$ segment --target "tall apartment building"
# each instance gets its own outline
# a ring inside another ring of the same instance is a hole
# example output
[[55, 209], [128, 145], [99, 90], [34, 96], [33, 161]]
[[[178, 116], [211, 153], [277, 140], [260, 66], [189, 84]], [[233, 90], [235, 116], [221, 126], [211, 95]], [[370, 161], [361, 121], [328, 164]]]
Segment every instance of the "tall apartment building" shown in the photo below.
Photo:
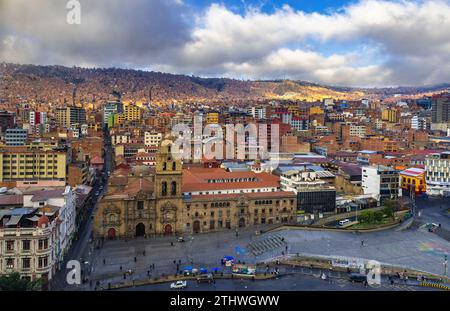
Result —
[[399, 114], [396, 108], [387, 108], [382, 110], [382, 119], [383, 121], [387, 121], [391, 123], [397, 123], [399, 119]]
[[350, 124], [343, 124], [341, 127], [341, 139], [344, 140], [348, 139], [351, 136], [356, 136], [362, 138], [366, 137], [366, 126], [364, 125]]
[[432, 154], [426, 157], [425, 162], [427, 193], [431, 195], [441, 195], [449, 193], [450, 195], [450, 152], [441, 152], [443, 153]]
[[114, 115], [123, 113], [123, 105], [121, 102], [117, 101], [107, 101], [103, 106], [103, 121], [104, 125], [107, 125], [108, 123], [109, 118]]
[[399, 173], [392, 168], [385, 166], [380, 165], [376, 166], [367, 166], [362, 168], [362, 185], [363, 193], [373, 195], [377, 197], [382, 204], [385, 199], [394, 199], [398, 198], [400, 193], [399, 188], [400, 183], [399, 180]]
[[57, 124], [64, 127], [69, 127], [77, 124], [80, 125], [86, 123], [86, 112], [84, 108], [79, 107], [69, 106], [70, 107], [58, 108], [57, 108], [55, 113], [56, 119]]
[[427, 120], [425, 117], [420, 117], [416, 115], [411, 118], [411, 128], [417, 130], [426, 130], [428, 129], [428, 125]]
[[123, 119], [129, 121], [140, 121], [142, 117], [142, 109], [137, 106], [133, 104], [127, 104], [129, 105], [124, 105], [123, 110], [124, 108], [123, 115]]
[[5, 182], [15, 182], [19, 186], [35, 185], [40, 186], [60, 186], [65, 185], [66, 179], [66, 151], [47, 149], [41, 149], [26, 147], [5, 147], [0, 150], [0, 183]]
[[254, 107], [250, 107], [247, 109], [247, 113], [251, 115], [256, 119], [265, 119], [266, 117], [266, 108], [264, 107], [258, 107], [252, 106]]
[[450, 123], [450, 93], [445, 93], [447, 94], [442, 94], [433, 96], [432, 101], [432, 123]]
[[26, 129], [16, 128], [12, 129], [7, 129], [5, 135], [5, 144], [8, 146], [21, 146], [25, 145], [27, 139], [28, 133]]
[[0, 132], [4, 133], [5, 132], [7, 128], [11, 128], [14, 127], [15, 121], [15, 114], [7, 111], [0, 111]]
[[45, 112], [34, 111], [30, 111], [29, 114], [29, 121], [30, 125], [35, 126], [41, 124], [46, 124], [47, 122], [47, 113]]

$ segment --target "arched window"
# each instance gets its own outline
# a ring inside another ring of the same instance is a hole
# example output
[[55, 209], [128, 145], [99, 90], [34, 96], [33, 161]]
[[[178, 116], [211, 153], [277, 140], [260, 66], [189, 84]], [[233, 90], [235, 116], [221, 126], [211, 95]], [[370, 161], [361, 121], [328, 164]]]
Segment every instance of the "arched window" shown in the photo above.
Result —
[[173, 162], [172, 165], [172, 170], [175, 171], [176, 171], [176, 162]]
[[166, 171], [167, 169], [167, 164], [165, 161], [163, 164], [163, 171]]
[[166, 196], [167, 194], [167, 182], [163, 181], [162, 184], [162, 190], [161, 192], [162, 196]]
[[114, 223], [116, 220], [116, 215], [114, 214], [110, 214], [109, 217], [109, 221], [110, 223]]
[[176, 195], [177, 193], [177, 183], [174, 181], [172, 181], [171, 184], [171, 195]]

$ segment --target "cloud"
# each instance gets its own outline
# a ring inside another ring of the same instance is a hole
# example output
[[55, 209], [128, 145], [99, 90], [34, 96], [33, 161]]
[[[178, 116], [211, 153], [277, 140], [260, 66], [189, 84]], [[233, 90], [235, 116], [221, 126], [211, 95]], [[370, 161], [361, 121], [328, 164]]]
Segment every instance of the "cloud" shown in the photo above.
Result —
[[64, 1], [46, 1], [44, 7], [41, 2], [20, 0], [0, 0], [0, 60], [24, 63], [55, 63], [67, 65], [118, 66], [132, 68], [143, 68], [196, 75], [259, 79], [288, 78], [313, 81], [336, 85], [366, 86], [415, 85], [450, 82], [450, 1], [386, 1], [364, 0], [333, 11], [308, 13], [285, 6], [267, 13], [255, 6], [246, 6], [243, 13], [221, 4], [212, 4], [201, 11], [195, 11], [182, 1], [172, 0], [131, 0], [126, 2], [115, 0], [80, 1], [82, 5], [82, 25], [68, 25], [65, 21], [66, 10]]
[[181, 48], [190, 38], [190, 33], [183, 15], [183, 1], [156, 1], [134, 0], [126, 1], [126, 6], [124, 0], [102, 0], [88, 1], [78, 0], [81, 4], [81, 25], [71, 25], [66, 22], [67, 11], [66, 6], [67, 1], [56, 0], [42, 1], [14, 0], [0, 0], [3, 4], [0, 13], [0, 25], [3, 30], [0, 34], [0, 59], [15, 62], [23, 62], [70, 65], [115, 66], [143, 67], [158, 61], [161, 56], [171, 50]]

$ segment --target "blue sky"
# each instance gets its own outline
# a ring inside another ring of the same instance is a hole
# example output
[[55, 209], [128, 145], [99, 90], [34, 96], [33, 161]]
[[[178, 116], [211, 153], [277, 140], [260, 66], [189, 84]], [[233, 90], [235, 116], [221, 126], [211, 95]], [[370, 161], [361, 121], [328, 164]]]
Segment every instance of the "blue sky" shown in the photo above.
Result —
[[47, 64], [90, 67], [123, 67], [209, 77], [222, 77], [250, 79], [274, 79], [285, 78], [315, 82], [331, 85], [354, 86], [375, 86], [424, 85], [450, 82], [450, 0], [285, 0], [281, 1], [265, 0], [81, 0], [81, 25], [69, 25], [66, 21], [67, 11], [62, 0], [31, 1], [27, 0], [0, 0], [3, 4], [0, 13], [0, 62]]
[[301, 10], [309, 13], [314, 12], [323, 13], [327, 13], [331, 10], [338, 10], [348, 4], [357, 2], [353, 0], [287, 0], [283, 1], [265, 0], [231, 0], [225, 1], [203, 0], [184, 0], [186, 4], [199, 10], [209, 6], [213, 3], [222, 3], [227, 7], [236, 12], [244, 13], [247, 7], [252, 6], [260, 8], [264, 13], [271, 13], [275, 10], [280, 8], [284, 5], [288, 5], [296, 10]]

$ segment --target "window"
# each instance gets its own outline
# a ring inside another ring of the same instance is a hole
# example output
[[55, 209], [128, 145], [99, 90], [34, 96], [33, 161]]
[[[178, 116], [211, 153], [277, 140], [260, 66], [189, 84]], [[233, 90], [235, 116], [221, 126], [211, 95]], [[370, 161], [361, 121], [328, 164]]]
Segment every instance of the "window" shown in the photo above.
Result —
[[25, 269], [29, 269], [30, 267], [30, 258], [23, 258], [22, 261], [22, 268]]
[[43, 239], [39, 240], [38, 244], [38, 248], [39, 250], [43, 250], [48, 248], [48, 239]]
[[23, 240], [22, 243], [22, 248], [25, 252], [26, 251], [30, 250], [30, 240]]
[[144, 201], [138, 201], [137, 204], [137, 209], [140, 210], [144, 209]]
[[39, 257], [38, 260], [38, 267], [40, 268], [47, 267], [48, 265], [48, 256], [43, 256], [45, 257]]
[[175, 171], [176, 171], [176, 162], [173, 162], [172, 165], [172, 170]]
[[10, 269], [13, 269], [14, 267], [14, 259], [12, 258], [7, 258], [6, 261], [6, 267]]
[[177, 193], [177, 183], [174, 181], [172, 181], [171, 184], [171, 195], [176, 195]]
[[14, 241], [10, 240], [8, 241], [6, 241], [6, 251], [10, 251], [8, 252], [14, 251]]
[[163, 164], [163, 171], [166, 171], [167, 167], [167, 163], [165, 161]]
[[167, 194], [167, 182], [163, 181], [162, 184], [162, 193], [161, 191], [162, 196], [166, 196]]

